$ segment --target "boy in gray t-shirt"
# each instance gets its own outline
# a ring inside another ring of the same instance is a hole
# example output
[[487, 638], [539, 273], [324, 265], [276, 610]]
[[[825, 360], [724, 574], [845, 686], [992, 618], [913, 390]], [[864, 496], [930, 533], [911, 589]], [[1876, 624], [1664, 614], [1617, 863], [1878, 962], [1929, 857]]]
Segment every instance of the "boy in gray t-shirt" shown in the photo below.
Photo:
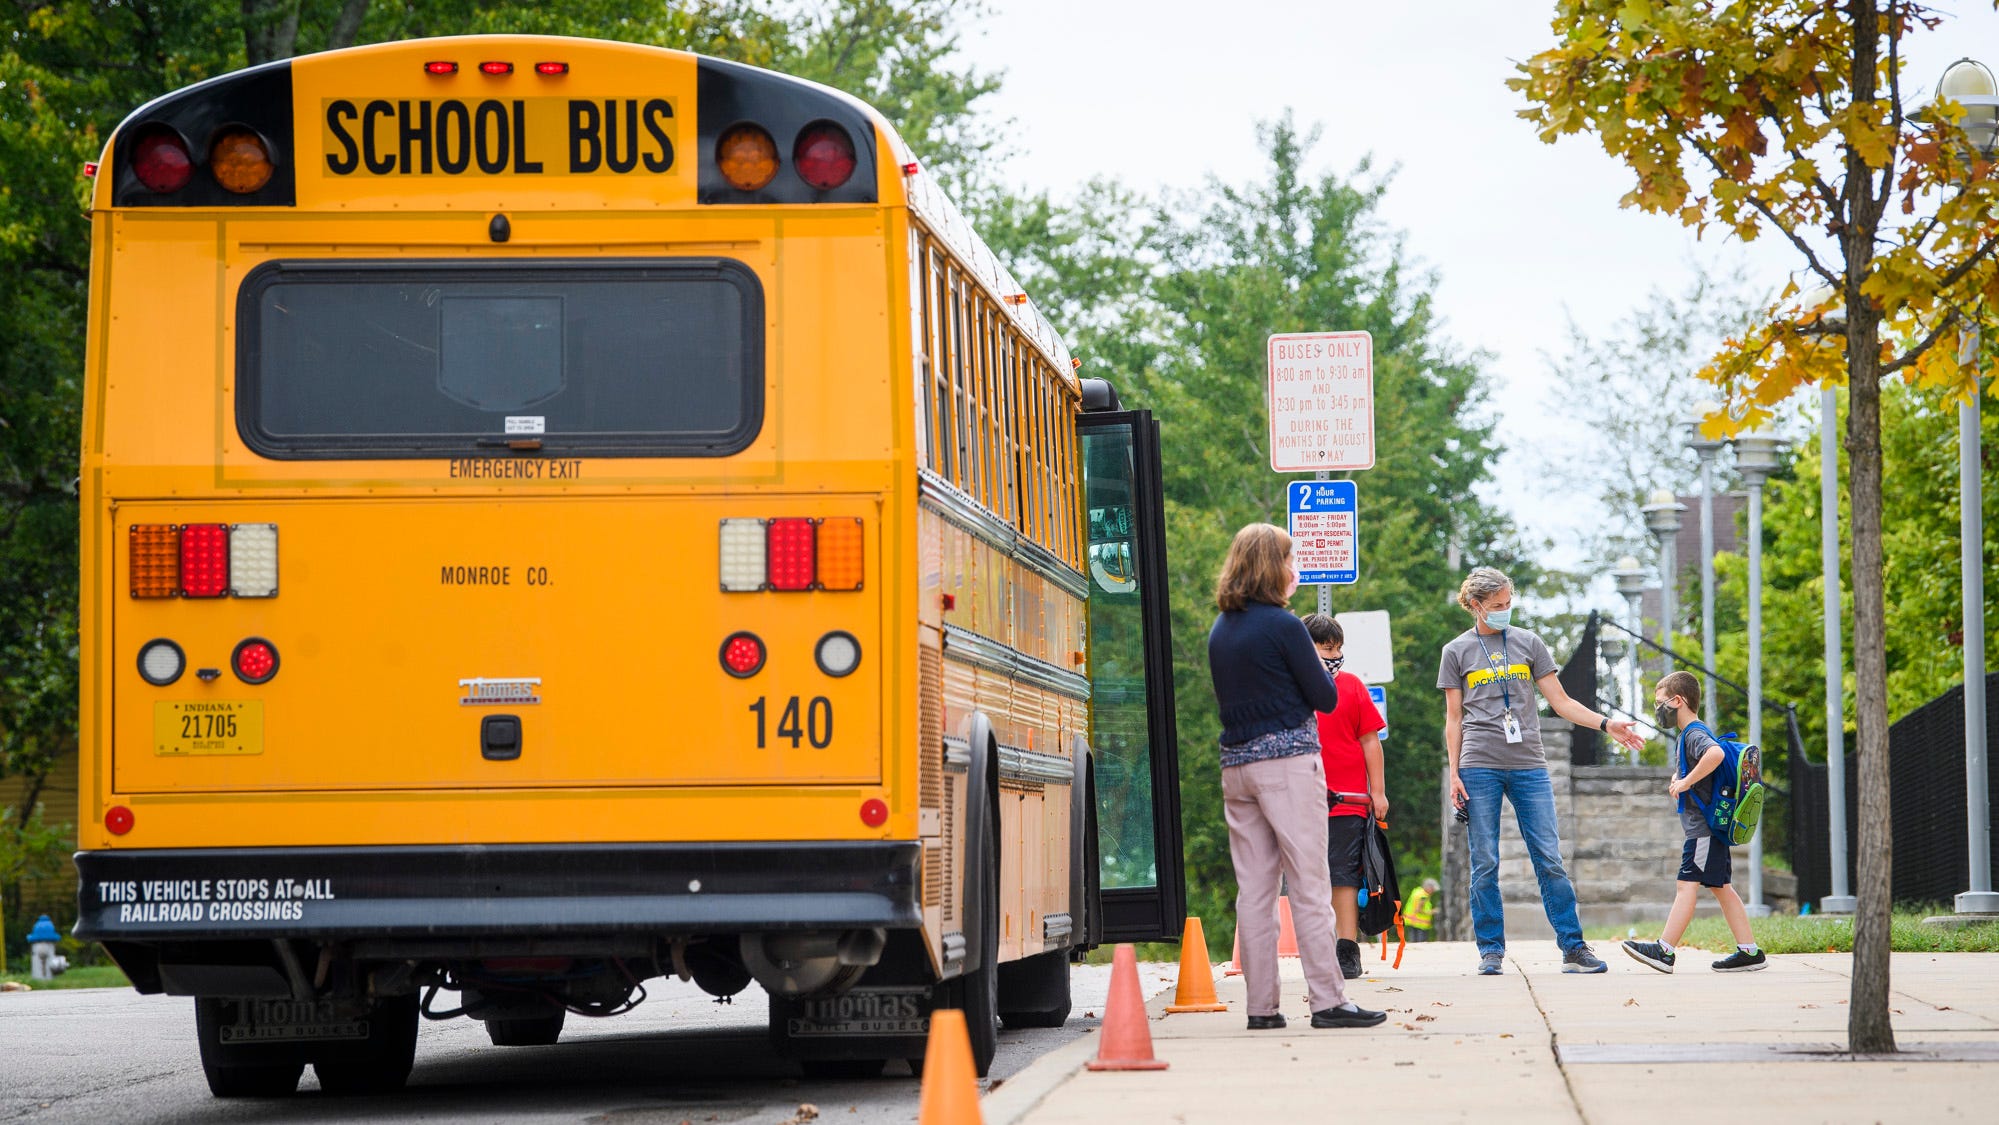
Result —
[[1631, 958], [1667, 974], [1675, 971], [1675, 947], [1692, 919], [1700, 886], [1712, 891], [1737, 943], [1736, 952], [1710, 965], [1719, 972], [1757, 971], [1767, 966], [1767, 958], [1756, 944], [1742, 901], [1732, 885], [1729, 840], [1713, 831], [1698, 805], [1711, 802], [1716, 770], [1724, 764], [1727, 755], [1713, 735], [1696, 717], [1702, 690], [1699, 679], [1687, 671], [1674, 671], [1661, 679], [1654, 690], [1660, 730], [1679, 729], [1669, 794], [1675, 798], [1685, 837], [1674, 902], [1658, 942], [1623, 941], [1622, 947]]

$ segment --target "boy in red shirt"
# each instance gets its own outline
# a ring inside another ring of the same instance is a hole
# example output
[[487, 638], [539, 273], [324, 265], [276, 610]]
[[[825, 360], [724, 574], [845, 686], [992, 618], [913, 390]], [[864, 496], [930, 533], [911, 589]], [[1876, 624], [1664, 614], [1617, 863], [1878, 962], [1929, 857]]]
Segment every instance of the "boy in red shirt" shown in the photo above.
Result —
[[1329, 793], [1367, 793], [1371, 807], [1329, 801], [1328, 852], [1340, 967], [1344, 978], [1355, 979], [1362, 973], [1358, 940], [1358, 890], [1362, 883], [1362, 855], [1368, 816], [1386, 820], [1389, 806], [1385, 791], [1385, 773], [1379, 732], [1386, 726], [1360, 678], [1342, 671], [1344, 631], [1331, 616], [1314, 613], [1302, 619], [1340, 694], [1336, 711], [1317, 714], [1322, 758]]

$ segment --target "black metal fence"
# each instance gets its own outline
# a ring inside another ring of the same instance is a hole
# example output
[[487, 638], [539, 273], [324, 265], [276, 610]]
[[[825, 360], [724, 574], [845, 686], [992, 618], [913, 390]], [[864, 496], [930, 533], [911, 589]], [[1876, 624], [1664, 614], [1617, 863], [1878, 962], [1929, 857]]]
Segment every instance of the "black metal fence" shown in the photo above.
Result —
[[[1889, 735], [1890, 812], [1892, 845], [1891, 883], [1894, 901], [1908, 903], [1946, 902], [1969, 886], [1968, 802], [1964, 752], [1964, 702], [1962, 685], [1950, 689], [1891, 725]], [[1813, 902], [1831, 893], [1828, 778], [1825, 762], [1804, 762], [1794, 777], [1792, 803], [1800, 816], [1815, 816], [1808, 828], [1802, 819], [1793, 821], [1798, 830], [1791, 859], [1799, 881], [1800, 900]], [[1849, 732], [1844, 760], [1849, 889], [1857, 851], [1859, 786], [1854, 741]], [[1988, 747], [1999, 746], [1999, 672], [1986, 675], [1986, 730]], [[1987, 768], [1988, 810], [1999, 807], [1999, 774]], [[1999, 869], [1999, 835], [1993, 836], [1993, 868]]]

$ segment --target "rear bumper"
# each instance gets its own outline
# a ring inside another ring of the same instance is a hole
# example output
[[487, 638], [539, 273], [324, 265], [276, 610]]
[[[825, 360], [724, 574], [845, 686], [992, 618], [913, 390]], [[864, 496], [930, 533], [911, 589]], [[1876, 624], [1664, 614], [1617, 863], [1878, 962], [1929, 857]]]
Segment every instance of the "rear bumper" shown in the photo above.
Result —
[[139, 943], [192, 939], [516, 936], [573, 936], [616, 933], [693, 934], [837, 927], [913, 928], [921, 924], [918, 881], [921, 850], [916, 842], [813, 842], [744, 844], [614, 844], [149, 850], [81, 852], [74, 857], [80, 874], [78, 938]]

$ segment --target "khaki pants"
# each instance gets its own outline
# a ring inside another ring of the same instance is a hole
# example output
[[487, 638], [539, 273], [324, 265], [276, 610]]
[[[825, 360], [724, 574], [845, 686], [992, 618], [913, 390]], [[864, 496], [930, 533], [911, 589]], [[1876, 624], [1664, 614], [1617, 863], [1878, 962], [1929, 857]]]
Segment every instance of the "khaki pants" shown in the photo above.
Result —
[[1238, 884], [1237, 925], [1249, 1016], [1270, 1015], [1280, 1010], [1277, 904], [1280, 874], [1288, 884], [1295, 930], [1313, 1012], [1345, 1004], [1346, 999], [1337, 959], [1327, 855], [1326, 785], [1321, 757], [1317, 751], [1222, 769], [1225, 818], [1229, 829], [1232, 860]]

